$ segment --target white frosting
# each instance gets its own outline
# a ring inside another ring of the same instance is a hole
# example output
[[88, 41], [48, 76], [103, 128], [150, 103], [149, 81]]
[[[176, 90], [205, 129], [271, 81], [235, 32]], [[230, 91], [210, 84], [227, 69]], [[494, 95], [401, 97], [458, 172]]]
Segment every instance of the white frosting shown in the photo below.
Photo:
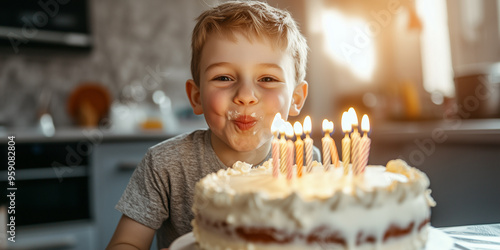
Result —
[[[343, 169], [331, 167], [326, 173], [322, 166], [314, 166], [312, 173], [305, 173], [302, 178], [296, 178], [289, 180], [283, 175], [276, 179], [272, 175], [272, 165], [270, 161], [252, 170], [251, 165], [240, 162], [236, 163], [232, 168], [208, 175], [196, 185], [195, 198], [193, 208], [194, 214], [213, 222], [225, 222], [229, 231], [239, 227], [272, 228], [287, 234], [311, 235], [318, 227], [325, 226], [329, 229], [326, 233], [341, 232], [341, 237], [345, 239], [350, 250], [356, 246], [356, 237], [361, 232], [375, 237], [377, 246], [382, 245], [384, 234], [391, 225], [404, 228], [414, 222], [411, 237], [416, 237], [418, 225], [430, 217], [430, 207], [435, 205], [428, 189], [429, 181], [425, 174], [414, 168], [408, 167], [404, 161], [396, 160], [388, 163], [387, 167], [379, 166], [368, 166], [363, 176], [343, 175]], [[211, 230], [200, 223], [193, 222], [196, 239], [203, 241], [201, 234], [206, 230]], [[219, 236], [225, 240], [239, 242], [238, 235], [226, 233]], [[294, 242], [299, 245], [305, 242]]]

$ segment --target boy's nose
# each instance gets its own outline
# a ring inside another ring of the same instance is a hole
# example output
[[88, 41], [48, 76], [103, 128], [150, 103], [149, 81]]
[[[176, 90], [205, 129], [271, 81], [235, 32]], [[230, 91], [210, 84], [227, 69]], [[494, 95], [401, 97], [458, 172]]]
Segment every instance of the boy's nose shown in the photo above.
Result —
[[259, 101], [256, 95], [257, 94], [255, 88], [252, 83], [248, 82], [240, 82], [237, 89], [234, 97], [233, 102], [239, 105], [250, 105], [255, 104]]

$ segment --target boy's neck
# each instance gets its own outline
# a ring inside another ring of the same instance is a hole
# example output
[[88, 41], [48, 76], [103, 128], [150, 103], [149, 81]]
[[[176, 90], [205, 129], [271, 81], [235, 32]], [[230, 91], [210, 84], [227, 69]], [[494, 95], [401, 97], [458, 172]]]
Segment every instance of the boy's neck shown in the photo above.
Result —
[[230, 167], [236, 162], [239, 161], [245, 162], [254, 165], [261, 163], [268, 155], [271, 149], [271, 138], [265, 143], [261, 146], [251, 151], [247, 151], [243, 152], [234, 150], [223, 142], [218, 138], [212, 134], [211, 141], [212, 147], [217, 156], [225, 166]]

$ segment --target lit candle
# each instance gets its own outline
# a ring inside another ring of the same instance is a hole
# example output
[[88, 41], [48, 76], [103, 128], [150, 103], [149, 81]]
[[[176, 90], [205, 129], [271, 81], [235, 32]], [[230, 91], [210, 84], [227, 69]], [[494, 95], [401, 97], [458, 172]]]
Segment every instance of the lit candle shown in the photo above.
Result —
[[301, 140], [302, 132], [302, 125], [297, 120], [294, 124], [294, 130], [296, 137], [295, 145], [296, 157], [297, 172], [297, 176], [299, 179], [302, 175], [303, 162], [304, 156], [303, 158], [304, 143], [302, 139]]
[[290, 180], [292, 179], [293, 173], [294, 151], [294, 144], [292, 140], [294, 135], [293, 127], [292, 126], [290, 122], [286, 122], [285, 127], [285, 131], [287, 139], [287, 162], [286, 167], [287, 175], [287, 179]]
[[305, 140], [304, 138], [305, 150], [306, 160], [307, 172], [311, 172], [312, 168], [313, 150], [313, 141], [310, 137], [311, 129], [312, 129], [312, 125], [310, 116], [306, 116], [304, 120], [304, 124], [303, 128], [306, 135]]
[[273, 177], [277, 178], [279, 174], [279, 161], [280, 161], [279, 157], [280, 151], [280, 147], [278, 138], [278, 134], [279, 128], [281, 125], [281, 121], [282, 121], [280, 113], [277, 113], [274, 119], [271, 127], [271, 131], [273, 135], [272, 144], [272, 155], [273, 161], [272, 159], [273, 167]]
[[287, 151], [285, 135], [285, 126], [283, 125], [279, 127], [280, 137], [279, 141], [280, 153], [280, 171], [281, 173], [285, 173], [287, 164], [287, 159], [288, 161], [287, 155]]
[[358, 167], [359, 169], [359, 145], [361, 137], [359, 132], [358, 131], [358, 120], [357, 115], [354, 109], [355, 108], [350, 107], [348, 111], [351, 120], [353, 132], [351, 134], [351, 155], [352, 167], [355, 172]]
[[[335, 142], [333, 138], [331, 138], [331, 151], [332, 163], [335, 167], [339, 167], [339, 157], [337, 149]], [[334, 131], [334, 126], [333, 122], [330, 121], [330, 127], [332, 131], [332, 134]]]
[[352, 124], [349, 118], [350, 117], [347, 112], [344, 112], [342, 116], [341, 122], [342, 124], [342, 130], [344, 131], [345, 135], [343, 139], [342, 140], [342, 157], [344, 170], [344, 174], [347, 174], [349, 170], [350, 153], [351, 145], [351, 141], [349, 137], [349, 134], [352, 128], [351, 129]]
[[364, 173], [365, 169], [366, 165], [367, 166], [370, 148], [371, 140], [368, 136], [368, 132], [370, 131], [370, 127], [369, 120], [368, 116], [366, 114], [362, 116], [361, 128], [363, 132], [363, 136], [360, 141], [360, 147], [359, 152], [360, 162], [358, 166], [358, 169], [356, 169], [356, 174], [359, 174]]
[[331, 140], [330, 133], [331, 131], [329, 125], [330, 125], [327, 119], [324, 119], [322, 124], [322, 128], [324, 133], [324, 137], [322, 138], [323, 160], [323, 165], [326, 171], [328, 170], [331, 163]]

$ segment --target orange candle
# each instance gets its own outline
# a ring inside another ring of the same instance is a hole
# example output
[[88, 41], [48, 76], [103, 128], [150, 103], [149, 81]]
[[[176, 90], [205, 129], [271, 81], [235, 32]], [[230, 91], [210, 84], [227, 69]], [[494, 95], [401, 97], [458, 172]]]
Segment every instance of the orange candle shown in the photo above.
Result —
[[295, 122], [294, 125], [294, 130], [296, 137], [295, 146], [296, 158], [297, 172], [297, 176], [298, 178], [302, 177], [303, 165], [304, 155], [303, 157], [304, 143], [302, 139], [301, 140], [302, 132], [302, 126], [299, 122]]
[[[334, 167], [338, 167], [340, 166], [339, 161], [339, 157], [337, 149], [335, 142], [333, 138], [331, 138], [331, 151], [332, 165], [336, 166]], [[334, 126], [333, 122], [330, 121], [330, 127], [332, 130], [332, 134], [334, 131]]]

